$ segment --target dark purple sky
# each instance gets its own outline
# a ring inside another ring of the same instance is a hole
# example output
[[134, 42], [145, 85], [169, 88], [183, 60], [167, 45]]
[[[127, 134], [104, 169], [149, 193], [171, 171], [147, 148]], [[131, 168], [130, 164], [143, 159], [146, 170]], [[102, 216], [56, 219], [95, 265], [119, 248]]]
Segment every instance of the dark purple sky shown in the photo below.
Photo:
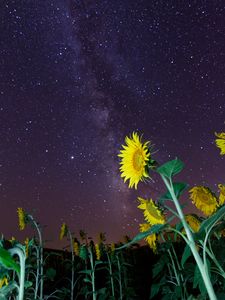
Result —
[[224, 183], [224, 161], [214, 143], [214, 131], [225, 131], [225, 1], [97, 1], [93, 0], [79, 1], [60, 0], [32, 1], [1, 1], [0, 56], [0, 190], [1, 211], [0, 230], [9, 239], [12, 235], [23, 239], [33, 231], [18, 232], [16, 208], [20, 206], [31, 213], [42, 224], [47, 226], [44, 230], [44, 238], [51, 241], [46, 245], [61, 247], [62, 243], [57, 242], [60, 224], [65, 221], [77, 236], [79, 229], [85, 229], [94, 239], [99, 231], [107, 232], [108, 241], [118, 241], [125, 234], [132, 236], [138, 232], [138, 224], [144, 221], [136, 206], [136, 196], [155, 197], [162, 192], [162, 186], [154, 175], [155, 184], [140, 184], [137, 192], [128, 188], [120, 178], [117, 155], [125, 136], [135, 130], [144, 134], [145, 140], [151, 140], [158, 151], [155, 158], [162, 163], [177, 156], [186, 163], [186, 168], [179, 178], [191, 184], [207, 185], [217, 191], [216, 183]]

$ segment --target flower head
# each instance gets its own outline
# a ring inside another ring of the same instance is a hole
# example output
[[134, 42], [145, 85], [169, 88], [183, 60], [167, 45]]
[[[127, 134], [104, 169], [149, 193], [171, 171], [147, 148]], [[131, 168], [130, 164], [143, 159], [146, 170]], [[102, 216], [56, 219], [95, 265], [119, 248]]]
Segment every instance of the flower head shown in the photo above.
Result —
[[[148, 235], [145, 239], [146, 241], [149, 245], [151, 249], [152, 249], [154, 253], [156, 253], [157, 247], [157, 238], [156, 234], [152, 234]], [[144, 232], [148, 231], [151, 227], [151, 225], [146, 223], [142, 224], [139, 225], [140, 231], [140, 232]]]
[[190, 197], [192, 201], [193, 204], [207, 216], [209, 216], [215, 212], [218, 206], [217, 198], [215, 196], [211, 191], [209, 188], [202, 186], [195, 186], [197, 187], [193, 187], [189, 192], [190, 192]]
[[79, 251], [80, 253], [79, 249], [80, 251], [79, 247], [79, 243], [75, 241], [73, 245], [73, 249], [76, 256], [79, 256]]
[[149, 142], [142, 143], [141, 138], [137, 133], [133, 132], [132, 137], [126, 136], [125, 141], [126, 145], [122, 145], [123, 148], [118, 156], [121, 158], [121, 165], [120, 169], [121, 173], [121, 177], [124, 178], [124, 182], [129, 181], [129, 188], [135, 187], [136, 190], [139, 182], [145, 180], [143, 179], [149, 177], [147, 170], [148, 164], [150, 161], [151, 156], [148, 147]]
[[114, 253], [115, 251], [115, 244], [113, 242], [110, 246], [111, 253]]
[[140, 203], [138, 206], [139, 209], [144, 210], [144, 214], [145, 220], [151, 224], [151, 225], [160, 224], [165, 224], [166, 222], [165, 217], [162, 212], [154, 203], [152, 199], [148, 200], [146, 198], [146, 200], [140, 197], [138, 197], [138, 199]]
[[218, 185], [219, 190], [220, 188], [219, 203], [220, 206], [224, 204], [225, 202], [225, 185], [219, 184]]
[[7, 277], [2, 277], [4, 278], [0, 279], [0, 290], [3, 286], [4, 285], [8, 285], [8, 281]]
[[29, 238], [26, 238], [24, 242], [25, 243], [25, 247], [26, 257], [28, 257], [29, 251]]
[[98, 243], [95, 244], [95, 245], [96, 259], [99, 260], [100, 260], [101, 256], [100, 248]]
[[65, 237], [67, 235], [68, 229], [66, 224], [64, 223], [63, 223], [60, 230], [60, 240], [64, 239], [62, 238]]
[[25, 219], [26, 216], [24, 211], [23, 209], [19, 207], [17, 210], [19, 222], [19, 228], [20, 230], [24, 230], [26, 222]]
[[191, 214], [187, 215], [186, 214], [185, 218], [188, 224], [191, 228], [193, 231], [194, 232], [198, 232], [200, 227], [200, 223], [201, 224], [198, 218]]
[[214, 141], [216, 142], [216, 146], [221, 150], [220, 155], [225, 155], [225, 133], [223, 132], [221, 133], [215, 133], [216, 137], [219, 137]]

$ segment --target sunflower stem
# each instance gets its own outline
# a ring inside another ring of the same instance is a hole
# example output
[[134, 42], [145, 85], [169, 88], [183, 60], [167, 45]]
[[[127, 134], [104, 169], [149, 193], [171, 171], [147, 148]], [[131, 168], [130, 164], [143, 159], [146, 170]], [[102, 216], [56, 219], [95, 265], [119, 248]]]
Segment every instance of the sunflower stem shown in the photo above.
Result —
[[209, 276], [207, 265], [204, 264], [197, 250], [192, 234], [186, 221], [182, 210], [173, 188], [172, 180], [168, 181], [165, 176], [161, 175], [162, 179], [171, 195], [173, 201], [177, 211], [180, 219], [184, 227], [188, 240], [188, 244], [191, 250], [196, 262], [200, 272], [206, 288], [207, 292], [209, 296], [210, 300], [215, 300], [217, 299], [210, 279]]

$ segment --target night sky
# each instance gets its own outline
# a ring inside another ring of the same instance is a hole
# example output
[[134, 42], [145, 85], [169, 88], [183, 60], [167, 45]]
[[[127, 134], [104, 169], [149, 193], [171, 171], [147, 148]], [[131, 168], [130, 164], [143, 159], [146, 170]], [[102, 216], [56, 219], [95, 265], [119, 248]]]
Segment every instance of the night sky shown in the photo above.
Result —
[[[22, 240], [34, 231], [26, 229], [19, 233], [16, 209], [22, 207], [33, 215], [44, 227], [44, 239], [48, 240], [46, 246], [63, 247], [63, 242], [58, 242], [59, 230], [62, 222], [66, 222], [75, 235], [83, 228], [94, 239], [100, 231], [107, 233], [107, 242], [118, 241], [126, 234], [132, 237], [138, 232], [139, 224], [143, 222], [142, 214], [137, 208], [137, 196], [157, 198], [164, 190], [157, 175], [153, 175], [154, 183], [140, 183], [137, 191], [128, 188], [120, 178], [118, 154], [125, 137], [134, 131], [144, 134], [144, 139], [152, 141], [156, 153], [154, 157], [160, 164], [176, 157], [184, 161], [186, 168], [178, 178], [192, 185], [206, 185], [217, 191], [217, 183], [224, 183], [224, 161], [214, 143], [214, 132], [225, 131], [225, 1], [158, 1], [142, 0], [108, 1], [85, 0], [81, 1], [58, 0], [33, 1], [1, 1], [0, 8], [1, 21], [0, 28], [0, 199], [0, 231], [9, 239], [12, 235]], [[186, 195], [183, 199], [186, 203], [190, 201]]]

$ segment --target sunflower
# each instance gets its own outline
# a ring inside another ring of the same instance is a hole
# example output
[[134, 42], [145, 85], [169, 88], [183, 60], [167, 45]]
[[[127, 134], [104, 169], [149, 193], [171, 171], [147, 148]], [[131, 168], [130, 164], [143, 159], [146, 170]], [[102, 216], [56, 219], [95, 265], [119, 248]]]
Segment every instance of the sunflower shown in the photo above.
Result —
[[216, 137], [217, 137], [219, 138], [215, 140], [216, 144], [217, 147], [221, 150], [220, 155], [225, 155], [225, 133], [223, 132], [221, 133], [215, 133]]
[[225, 185], [219, 184], [218, 185], [219, 190], [220, 188], [219, 203], [220, 206], [224, 204], [225, 202]]
[[63, 223], [60, 230], [60, 240], [64, 239], [62, 238], [65, 237], [67, 235], [68, 229], [66, 224], [64, 223]]
[[211, 191], [209, 188], [202, 186], [195, 186], [197, 187], [193, 187], [189, 192], [190, 192], [190, 197], [192, 201], [193, 204], [207, 216], [209, 216], [213, 214], [216, 210], [218, 206], [217, 198], [215, 196]]
[[95, 244], [95, 245], [96, 259], [99, 260], [100, 260], [101, 256], [100, 248], [98, 243]]
[[126, 136], [125, 141], [126, 145], [122, 145], [123, 148], [118, 155], [121, 159], [121, 165], [120, 169], [122, 179], [124, 176], [124, 183], [129, 179], [129, 188], [135, 187], [136, 190], [139, 182], [144, 180], [144, 178], [149, 178], [149, 175], [147, 171], [147, 167], [151, 157], [148, 147], [149, 142], [142, 143], [141, 138], [137, 133], [133, 132], [132, 137]]
[[193, 231], [194, 232], [198, 232], [200, 227], [200, 223], [201, 224], [198, 218], [191, 214], [189, 214], [185, 216], [186, 221]]
[[2, 277], [4, 278], [0, 279], [0, 290], [5, 284], [7, 287], [8, 283], [9, 285], [7, 277]]
[[[153, 251], [155, 253], [156, 253], [157, 247], [157, 238], [156, 234], [152, 234], [148, 235], [145, 239], [144, 237], [145, 240]], [[146, 223], [142, 224], [139, 225], [140, 231], [140, 232], [144, 232], [148, 231], [151, 227], [151, 225]]]
[[79, 243], [75, 241], [73, 245], [73, 249], [76, 256], [79, 256], [79, 251], [80, 253], [79, 249], [80, 251], [79, 247]]
[[154, 203], [152, 199], [148, 200], [146, 198], [146, 200], [140, 197], [138, 197], [138, 199], [140, 203], [138, 206], [138, 208], [144, 210], [144, 214], [145, 220], [151, 224], [151, 225], [160, 224], [165, 224], [166, 222], [165, 217], [162, 212]]
[[110, 250], [112, 254], [113, 253], [115, 252], [115, 244], [113, 242], [110, 246]]
[[26, 257], [28, 257], [29, 251], [29, 238], [26, 238], [24, 242], [25, 246]]
[[17, 210], [19, 222], [19, 228], [20, 230], [24, 230], [25, 226], [25, 213], [23, 209], [19, 207]]

